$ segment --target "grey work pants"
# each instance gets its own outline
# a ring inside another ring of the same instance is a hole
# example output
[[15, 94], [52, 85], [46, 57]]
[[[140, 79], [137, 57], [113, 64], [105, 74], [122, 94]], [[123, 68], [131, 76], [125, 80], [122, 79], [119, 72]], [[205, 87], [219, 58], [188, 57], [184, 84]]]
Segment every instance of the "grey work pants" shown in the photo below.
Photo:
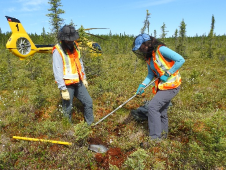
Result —
[[75, 97], [79, 100], [80, 100], [84, 107], [84, 115], [85, 121], [86, 121], [88, 125], [92, 124], [94, 120], [93, 111], [93, 104], [92, 99], [89, 94], [86, 88], [82, 82], [80, 81], [79, 83], [71, 85], [66, 86], [69, 92], [70, 96], [70, 100], [64, 100], [62, 101], [63, 105], [63, 111], [65, 116], [68, 117], [70, 122], [71, 122], [71, 119], [73, 99]]
[[149, 136], [152, 138], [150, 139], [155, 139], [163, 137], [166, 137], [168, 133], [168, 121], [167, 110], [169, 106], [171, 99], [176, 96], [180, 89], [180, 85], [178, 88], [167, 90], [158, 90], [154, 97], [153, 98], [150, 102], [148, 106], [148, 120], [149, 132]]

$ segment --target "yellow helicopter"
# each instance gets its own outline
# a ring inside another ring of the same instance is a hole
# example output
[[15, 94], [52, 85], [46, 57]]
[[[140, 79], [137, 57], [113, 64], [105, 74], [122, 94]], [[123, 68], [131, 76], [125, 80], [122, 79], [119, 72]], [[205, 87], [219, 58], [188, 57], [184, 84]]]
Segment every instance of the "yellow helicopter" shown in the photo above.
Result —
[[[34, 44], [30, 37], [25, 30], [21, 23], [18, 19], [12, 17], [6, 16], [8, 22], [11, 29], [12, 33], [11, 37], [8, 40], [6, 44], [6, 48], [16, 56], [20, 58], [20, 60], [22, 60], [30, 56], [32, 56], [36, 53], [51, 53], [54, 45], [40, 45]], [[83, 41], [78, 40], [79, 45], [81, 50], [85, 50], [88, 46], [88, 52], [94, 57], [103, 55], [102, 54], [102, 50], [100, 46], [97, 42], [87, 41], [89, 40], [85, 39], [85, 45]], [[98, 28], [90, 28], [88, 29], [83, 29], [85, 30], [98, 29]], [[101, 29], [107, 29], [105, 28], [99, 28]]]

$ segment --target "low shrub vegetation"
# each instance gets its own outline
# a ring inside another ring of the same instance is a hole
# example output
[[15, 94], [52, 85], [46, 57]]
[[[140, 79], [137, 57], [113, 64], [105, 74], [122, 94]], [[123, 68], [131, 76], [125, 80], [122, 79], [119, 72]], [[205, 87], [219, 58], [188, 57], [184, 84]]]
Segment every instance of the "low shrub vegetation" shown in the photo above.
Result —
[[[147, 141], [148, 131], [147, 121], [137, 122], [133, 120], [125, 123], [124, 121], [128, 116], [131, 110], [140, 107], [146, 100], [150, 100], [153, 96], [150, 87], [145, 90], [145, 94], [130, 101], [126, 105], [92, 128], [85, 126], [81, 103], [75, 98], [72, 117], [73, 125], [63, 119], [60, 93], [55, 82], [52, 69], [52, 54], [36, 54], [28, 60], [20, 60], [12, 54], [2, 44], [0, 51], [0, 169], [111, 169], [213, 169], [226, 169], [226, 88], [225, 84], [226, 56], [226, 36], [216, 36], [211, 53], [211, 58], [202, 54], [206, 54], [205, 43], [208, 37], [188, 37], [186, 48], [186, 61], [180, 70], [182, 77], [182, 83], [180, 92], [172, 101], [173, 106], [168, 110], [169, 124], [169, 137], [160, 143], [149, 143], [149, 148], [143, 148], [141, 143]], [[134, 95], [138, 86], [147, 75], [146, 64], [138, 59], [131, 51], [131, 47], [134, 37], [125, 35], [102, 35], [109, 40], [98, 40], [103, 50], [102, 56], [95, 58], [83, 55], [89, 84], [88, 90], [93, 100], [95, 123]], [[42, 142], [15, 140], [12, 136], [18, 136], [63, 141], [72, 143], [71, 146]], [[88, 149], [91, 140], [95, 138], [98, 144], [103, 144], [109, 149], [107, 153], [96, 153]], [[173, 38], [166, 38], [165, 42], [172, 50], [175, 46]]]

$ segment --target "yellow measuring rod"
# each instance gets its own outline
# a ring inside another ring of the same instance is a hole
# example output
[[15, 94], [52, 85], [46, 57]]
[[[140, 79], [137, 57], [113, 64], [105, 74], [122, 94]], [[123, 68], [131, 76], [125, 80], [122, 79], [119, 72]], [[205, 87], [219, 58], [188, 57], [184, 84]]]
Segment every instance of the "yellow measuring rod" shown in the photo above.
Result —
[[42, 139], [32, 138], [25, 137], [13, 136], [14, 139], [18, 139], [32, 141], [33, 141], [48, 142], [58, 144], [68, 145], [72, 145], [72, 143], [59, 141], [51, 140]]

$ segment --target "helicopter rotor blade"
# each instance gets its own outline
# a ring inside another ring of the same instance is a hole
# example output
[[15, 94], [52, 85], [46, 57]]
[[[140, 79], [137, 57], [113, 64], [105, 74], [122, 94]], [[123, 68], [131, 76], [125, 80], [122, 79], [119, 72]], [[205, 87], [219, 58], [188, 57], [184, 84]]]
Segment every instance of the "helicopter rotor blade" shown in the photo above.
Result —
[[85, 33], [92, 36], [94, 36], [101, 39], [105, 40], [107, 40], [97, 35], [92, 34], [88, 33]]
[[110, 29], [108, 28], [86, 28], [88, 29], [83, 29], [86, 31], [94, 29]]

